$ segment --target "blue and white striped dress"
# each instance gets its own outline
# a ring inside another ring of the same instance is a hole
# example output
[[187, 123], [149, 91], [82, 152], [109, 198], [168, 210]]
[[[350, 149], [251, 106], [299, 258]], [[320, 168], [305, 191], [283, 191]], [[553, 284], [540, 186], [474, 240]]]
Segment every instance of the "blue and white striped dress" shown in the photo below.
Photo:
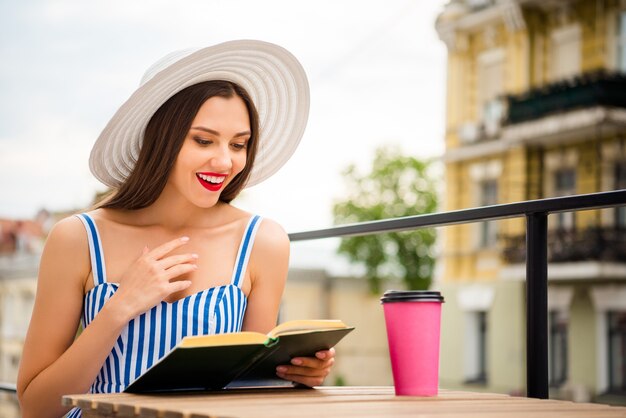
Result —
[[[243, 278], [253, 245], [255, 235], [260, 223], [260, 216], [252, 216], [244, 232], [237, 256], [231, 282], [227, 285], [213, 287], [193, 294], [172, 303], [162, 302], [129, 322], [120, 335], [90, 389], [90, 393], [105, 393], [122, 392], [127, 386], [172, 349], [184, 336], [214, 334], [240, 331], [248, 299], [241, 289]], [[94, 282], [94, 288], [85, 294], [82, 321], [83, 328], [87, 327], [118, 288], [118, 283], [107, 282], [102, 247], [96, 225], [90, 216], [85, 213], [78, 215], [87, 230]], [[68, 412], [67, 418], [81, 417], [81, 412], [77, 407]]]

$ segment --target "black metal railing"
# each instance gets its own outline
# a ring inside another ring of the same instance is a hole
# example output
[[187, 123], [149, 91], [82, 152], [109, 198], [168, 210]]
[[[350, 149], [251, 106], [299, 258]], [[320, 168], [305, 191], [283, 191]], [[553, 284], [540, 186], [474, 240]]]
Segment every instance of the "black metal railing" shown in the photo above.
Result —
[[517, 217], [526, 217], [526, 259], [527, 349], [527, 396], [545, 399], [549, 398], [548, 359], [548, 338], [547, 283], [548, 243], [547, 216], [553, 213], [605, 208], [626, 205], [626, 189], [615, 191], [551, 198], [422, 215], [336, 226], [330, 228], [289, 234], [291, 241], [301, 241], [326, 238], [362, 235], [477, 222]]
[[12, 383], [2, 382], [0, 382], [0, 392], [3, 392], [16, 393], [16, 385]]

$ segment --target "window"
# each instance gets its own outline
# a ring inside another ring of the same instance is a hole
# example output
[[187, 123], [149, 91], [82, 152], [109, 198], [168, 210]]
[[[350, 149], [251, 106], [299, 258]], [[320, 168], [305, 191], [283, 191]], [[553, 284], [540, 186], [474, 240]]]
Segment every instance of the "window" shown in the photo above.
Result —
[[580, 72], [581, 54], [581, 33], [580, 26], [576, 25], [570, 25], [556, 30], [552, 33], [551, 40], [551, 76], [553, 80], [558, 80], [576, 75]]
[[488, 330], [487, 325], [487, 315], [486, 311], [475, 311], [467, 313], [466, 330], [466, 379], [465, 383], [471, 383], [487, 384], [487, 334]]
[[[576, 175], [574, 167], [567, 169], [562, 169], [554, 172], [555, 196], [567, 196], [576, 194]], [[575, 226], [575, 212], [562, 212], [556, 214], [556, 225], [557, 229], [573, 230]]]
[[483, 121], [485, 133], [489, 137], [495, 137], [499, 132], [503, 121], [505, 116], [505, 105], [503, 99], [493, 99], [485, 104], [483, 111]]
[[483, 53], [478, 57], [477, 68], [477, 77], [478, 87], [477, 92], [479, 119], [492, 118], [498, 118], [502, 116], [502, 109], [498, 108], [502, 104], [494, 100], [503, 93], [504, 83], [504, 53], [502, 49], [494, 49]]
[[626, 11], [622, 11], [619, 15], [618, 19], [619, 19], [618, 25], [617, 44], [618, 69], [622, 72], [626, 72]]
[[[614, 186], [615, 190], [626, 189], [626, 161], [620, 161], [615, 166], [615, 184]], [[620, 229], [626, 229], [626, 206], [623, 206], [615, 208], [615, 226]]]
[[608, 333], [608, 351], [609, 393], [626, 394], [626, 311], [607, 311]]
[[559, 387], [567, 380], [568, 360], [568, 346], [567, 342], [568, 320], [567, 315], [561, 311], [551, 311], [549, 314], [549, 373], [550, 386]]
[[[498, 201], [498, 195], [497, 180], [487, 180], [480, 183], [480, 206], [496, 205]], [[481, 248], [487, 248], [495, 246], [497, 239], [497, 225], [495, 221], [489, 221], [480, 223], [480, 240], [479, 244]]]

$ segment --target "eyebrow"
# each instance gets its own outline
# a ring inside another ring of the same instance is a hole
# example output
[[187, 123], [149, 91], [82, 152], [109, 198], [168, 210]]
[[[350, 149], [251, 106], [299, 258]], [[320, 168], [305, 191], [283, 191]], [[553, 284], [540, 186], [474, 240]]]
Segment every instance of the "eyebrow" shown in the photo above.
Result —
[[[191, 127], [191, 129], [193, 129], [203, 131], [211, 134], [216, 136], [220, 136], [219, 132], [212, 129], [200, 126]], [[238, 133], [233, 136], [234, 138], [239, 137], [248, 136], [252, 135], [250, 131], [244, 131]]]

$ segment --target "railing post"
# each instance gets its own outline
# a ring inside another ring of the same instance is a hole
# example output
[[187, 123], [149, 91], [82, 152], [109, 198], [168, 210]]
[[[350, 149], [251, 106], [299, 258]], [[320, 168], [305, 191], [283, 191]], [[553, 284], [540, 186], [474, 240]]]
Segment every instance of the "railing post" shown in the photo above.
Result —
[[531, 213], [526, 216], [526, 270], [527, 344], [527, 397], [549, 399], [548, 372], [547, 283], [547, 213]]

